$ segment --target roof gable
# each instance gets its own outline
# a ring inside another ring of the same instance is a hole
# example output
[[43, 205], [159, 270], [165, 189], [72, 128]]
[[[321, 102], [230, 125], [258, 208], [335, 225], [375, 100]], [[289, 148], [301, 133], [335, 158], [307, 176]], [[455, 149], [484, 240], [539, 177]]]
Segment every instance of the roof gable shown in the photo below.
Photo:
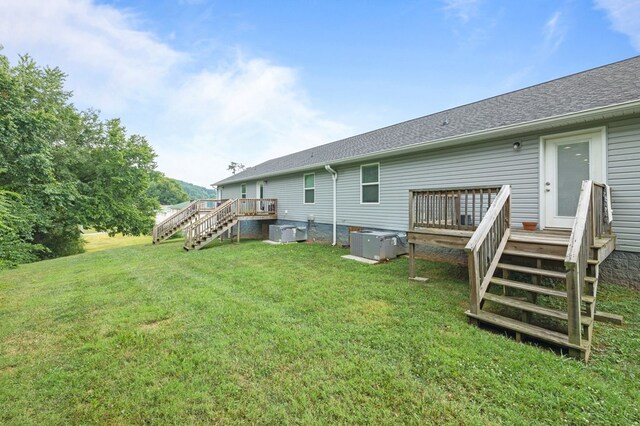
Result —
[[479, 101], [379, 129], [270, 160], [219, 181], [216, 185], [242, 181], [257, 177], [283, 173], [296, 169], [321, 165], [349, 158], [388, 151], [417, 144], [446, 139], [558, 116], [640, 100], [640, 55], [629, 59]]

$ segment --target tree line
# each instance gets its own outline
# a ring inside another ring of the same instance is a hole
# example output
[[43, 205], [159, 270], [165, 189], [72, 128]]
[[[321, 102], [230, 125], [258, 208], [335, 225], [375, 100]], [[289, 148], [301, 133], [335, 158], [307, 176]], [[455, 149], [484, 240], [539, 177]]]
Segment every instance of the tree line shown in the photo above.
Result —
[[[64, 89], [65, 75], [59, 68], [39, 67], [31, 57], [23, 55], [13, 67], [6, 56], [0, 54], [0, 270], [21, 263], [79, 253], [83, 245], [81, 226], [113, 234], [138, 235], [148, 233], [153, 225], [158, 201], [152, 190], [170, 180], [156, 170], [155, 153], [143, 136], [128, 133], [119, 119], [102, 120], [96, 110], [79, 111], [71, 102], [72, 93]], [[187, 195], [180, 189], [178, 193], [183, 199]]]

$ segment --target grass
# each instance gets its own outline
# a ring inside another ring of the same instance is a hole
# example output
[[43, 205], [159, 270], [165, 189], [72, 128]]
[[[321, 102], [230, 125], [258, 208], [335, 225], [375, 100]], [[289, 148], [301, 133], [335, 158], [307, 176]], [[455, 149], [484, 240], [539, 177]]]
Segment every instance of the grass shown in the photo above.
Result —
[[[180, 240], [152, 246], [148, 240], [121, 238], [109, 249], [28, 265], [0, 273], [0, 424], [278, 423], [463, 424], [632, 424], [640, 422], [639, 293], [610, 285], [601, 285], [598, 308], [625, 315], [626, 326], [596, 324], [593, 360], [588, 365], [468, 324], [464, 315], [468, 295], [467, 284], [459, 269], [442, 263], [420, 262], [420, 275], [432, 277], [429, 283], [408, 282], [406, 259], [370, 267], [339, 258], [346, 250], [322, 245], [266, 245], [256, 241], [218, 244], [198, 252], [183, 253]], [[104, 241], [94, 240], [88, 246], [105, 248]]]
[[112, 237], [105, 233], [93, 233], [90, 235], [85, 235], [83, 239], [84, 239], [86, 243], [84, 248], [87, 253], [98, 251], [135, 245], [142, 245], [149, 242], [149, 236], [124, 236], [120, 234]]

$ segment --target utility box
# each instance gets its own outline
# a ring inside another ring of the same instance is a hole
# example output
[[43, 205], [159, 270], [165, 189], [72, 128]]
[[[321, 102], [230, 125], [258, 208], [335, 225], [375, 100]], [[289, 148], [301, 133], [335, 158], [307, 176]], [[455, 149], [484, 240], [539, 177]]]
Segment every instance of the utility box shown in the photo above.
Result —
[[269, 240], [271, 241], [283, 243], [294, 242], [307, 241], [307, 227], [298, 227], [294, 225], [269, 225]]
[[406, 234], [384, 231], [363, 230], [350, 233], [350, 255], [376, 260], [393, 259], [400, 255], [407, 253], [407, 248]]

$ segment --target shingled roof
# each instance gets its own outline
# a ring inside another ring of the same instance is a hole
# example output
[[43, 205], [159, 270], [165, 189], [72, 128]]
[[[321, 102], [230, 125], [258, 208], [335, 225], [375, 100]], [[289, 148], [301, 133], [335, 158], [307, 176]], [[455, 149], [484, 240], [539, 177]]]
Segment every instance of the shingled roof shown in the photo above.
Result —
[[220, 181], [214, 185], [220, 185], [279, 174], [307, 167], [315, 167], [350, 158], [396, 150], [400, 148], [463, 136], [566, 115], [640, 100], [640, 55], [629, 59], [529, 87], [369, 132], [266, 161]]

